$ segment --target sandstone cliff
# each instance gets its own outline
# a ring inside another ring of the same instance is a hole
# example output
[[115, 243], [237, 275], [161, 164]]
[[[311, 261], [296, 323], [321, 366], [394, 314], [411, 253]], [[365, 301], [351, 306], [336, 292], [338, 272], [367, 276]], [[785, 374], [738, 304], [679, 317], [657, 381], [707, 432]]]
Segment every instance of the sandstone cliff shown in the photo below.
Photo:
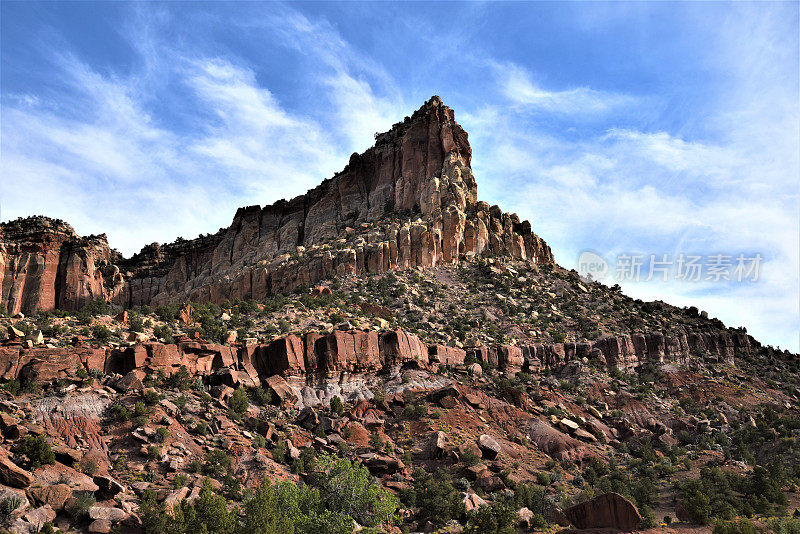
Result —
[[123, 283], [119, 271], [112, 264], [120, 259], [119, 254], [109, 248], [105, 235], [79, 237], [69, 225], [64, 222], [43, 217], [33, 217], [14, 221], [0, 225], [0, 302], [10, 314], [57, 308], [68, 310], [79, 309], [94, 298], [110, 299], [115, 287], [121, 287]]
[[151, 244], [129, 259], [122, 259], [109, 249], [104, 236], [80, 238], [66, 225], [42, 218], [19, 220], [0, 226], [0, 278], [3, 282], [2, 301], [11, 313], [58, 308], [74, 311], [96, 296], [123, 306], [155, 305], [188, 300], [221, 302], [227, 299], [261, 298], [335, 275], [384, 272], [400, 268], [436, 266], [488, 253], [541, 263], [554, 262], [549, 246], [531, 231], [530, 223], [477, 200], [477, 185], [470, 166], [472, 156], [467, 134], [455, 121], [454, 112], [434, 96], [412, 115], [376, 137], [376, 145], [362, 154], [353, 154], [345, 169], [304, 195], [265, 207], [253, 206], [238, 209], [231, 226], [212, 235], [162, 246]]

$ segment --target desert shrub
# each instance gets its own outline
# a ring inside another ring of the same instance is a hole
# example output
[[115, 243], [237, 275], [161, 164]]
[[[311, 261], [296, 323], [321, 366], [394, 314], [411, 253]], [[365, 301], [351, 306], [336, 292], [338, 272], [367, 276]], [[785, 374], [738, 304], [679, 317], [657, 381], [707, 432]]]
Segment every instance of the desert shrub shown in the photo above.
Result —
[[286, 442], [282, 440], [274, 445], [271, 452], [273, 459], [277, 462], [283, 462], [286, 458], [288, 451], [288, 446]]
[[331, 412], [338, 415], [342, 415], [344, 411], [344, 407], [342, 401], [339, 396], [335, 396], [331, 399], [330, 404]]
[[131, 314], [129, 320], [129, 330], [136, 332], [144, 332], [144, 320], [138, 315]]
[[249, 405], [247, 394], [243, 388], [236, 388], [228, 401], [229, 408], [235, 415], [240, 416], [248, 409]]
[[110, 339], [112, 335], [112, 333], [110, 329], [103, 325], [95, 325], [92, 331], [93, 337], [98, 340], [103, 341]]
[[181, 365], [178, 372], [174, 373], [169, 377], [168, 381], [168, 385], [173, 388], [177, 389], [181, 391], [185, 391], [189, 389], [191, 385], [191, 376], [188, 371], [185, 365]]
[[262, 385], [252, 389], [252, 396], [257, 405], [265, 406], [269, 405], [272, 401], [272, 391], [268, 389], [263, 388]]
[[95, 317], [99, 315], [109, 314], [111, 312], [111, 308], [109, 304], [100, 298], [96, 298], [84, 306], [80, 311], [85, 314], [89, 314], [90, 316]]
[[757, 531], [752, 522], [746, 519], [740, 519], [737, 521], [720, 521], [715, 524], [713, 530], [713, 534], [757, 534]]
[[197, 435], [204, 436], [208, 434], [208, 426], [206, 422], [201, 420], [192, 428], [192, 432]]
[[501, 499], [486, 506], [482, 506], [468, 515], [468, 525], [464, 532], [468, 534], [514, 534], [517, 532], [516, 525], [516, 516], [515, 509], [509, 499]]
[[367, 468], [359, 463], [344, 459], [334, 460], [327, 456], [322, 456], [319, 461], [322, 468], [315, 485], [319, 487], [326, 509], [350, 516], [363, 526], [372, 527], [395, 519], [398, 501], [394, 495], [374, 482]]
[[793, 518], [773, 518], [768, 523], [769, 527], [774, 534], [800, 534], [800, 514], [796, 510]]
[[155, 442], [162, 443], [169, 437], [169, 430], [167, 427], [161, 426], [156, 431], [154, 438]]
[[422, 404], [407, 404], [404, 408], [404, 414], [406, 418], [413, 419], [419, 419], [427, 415], [427, 407]]
[[17, 396], [21, 389], [21, 382], [15, 378], [8, 381], [3, 385], [3, 389], [4, 389], [13, 396]]
[[222, 450], [211, 450], [206, 452], [205, 457], [205, 462], [203, 468], [204, 473], [215, 478], [219, 478], [226, 474], [231, 469], [232, 457]]
[[93, 476], [97, 472], [98, 468], [98, 464], [94, 460], [85, 458], [81, 460], [80, 465], [81, 472], [89, 476]]
[[171, 322], [175, 321], [177, 317], [180, 310], [180, 306], [177, 302], [172, 304], [159, 306], [153, 312], [162, 320], [167, 322]]
[[150, 389], [145, 389], [142, 395], [142, 399], [147, 406], [152, 406], [158, 403], [160, 399], [160, 395], [154, 390]]
[[79, 494], [76, 499], [73, 505], [69, 507], [69, 512], [72, 517], [76, 519], [81, 519], [87, 516], [90, 508], [96, 504], [96, 500], [91, 494]]
[[4, 523], [7, 521], [12, 513], [23, 505], [24, 501], [19, 495], [13, 494], [8, 494], [0, 502], [0, 520]]
[[120, 402], [115, 402], [109, 406], [108, 410], [111, 417], [115, 420], [123, 422], [127, 421], [131, 419], [131, 412], [125, 405]]
[[417, 515], [420, 521], [428, 520], [435, 524], [441, 525], [454, 518], [461, 517], [465, 511], [464, 505], [461, 500], [460, 496], [453, 486], [450, 474], [441, 468], [433, 475], [419, 468], [414, 471], [414, 483], [412, 488], [403, 492], [401, 496], [405, 504], [418, 509]]
[[330, 533], [335, 534], [350, 534], [353, 529], [353, 519], [344, 514], [326, 509], [319, 491], [304, 484], [298, 484], [286, 481], [272, 486], [267, 480], [262, 486], [257, 489], [245, 506], [245, 517], [242, 531], [269, 534], [291, 533], [306, 534]]
[[547, 502], [546, 499], [546, 492], [544, 487], [532, 484], [518, 484], [514, 489], [514, 496], [517, 508], [528, 507], [534, 514], [545, 515]]
[[24, 440], [17, 448], [17, 454], [26, 456], [34, 469], [43, 465], [55, 463], [55, 456], [51, 449], [50, 445], [42, 435], [28, 435]]

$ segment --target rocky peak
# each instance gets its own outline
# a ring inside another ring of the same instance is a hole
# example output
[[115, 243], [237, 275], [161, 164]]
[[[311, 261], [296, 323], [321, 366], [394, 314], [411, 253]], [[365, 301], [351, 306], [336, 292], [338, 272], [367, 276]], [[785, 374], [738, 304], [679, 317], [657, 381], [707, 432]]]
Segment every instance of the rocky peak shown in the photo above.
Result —
[[21, 217], [17, 219], [0, 224], [0, 233], [8, 239], [22, 240], [34, 238], [41, 238], [43, 235], [48, 234], [65, 238], [76, 238], [78, 237], [71, 225], [62, 220], [39, 215], [27, 217]]
[[[305, 194], [264, 207], [250, 206], [238, 209], [230, 226], [214, 234], [164, 245], [151, 244], [126, 261], [108, 248], [105, 236], [79, 238], [67, 224], [42, 217], [29, 224], [7, 223], [14, 231], [4, 231], [0, 267], [4, 281], [2, 299], [13, 310], [50, 309], [54, 306], [79, 307], [98, 295], [124, 306], [130, 306], [190, 300], [221, 302], [227, 299], [260, 298], [334, 276], [450, 264], [482, 254], [503, 255], [536, 263], [552, 263], [550, 248], [532, 232], [528, 222], [477, 201], [477, 183], [470, 167], [472, 153], [467, 134], [455, 120], [455, 113], [435, 95], [420, 108], [386, 132], [376, 135], [376, 144], [361, 154], [353, 154], [344, 169]], [[24, 228], [50, 228], [72, 244], [68, 247], [42, 244], [49, 241]], [[23, 255], [19, 244], [25, 240], [40, 244], [35, 257]], [[109, 260], [119, 265], [109, 269]], [[35, 284], [27, 277], [33, 273]]]

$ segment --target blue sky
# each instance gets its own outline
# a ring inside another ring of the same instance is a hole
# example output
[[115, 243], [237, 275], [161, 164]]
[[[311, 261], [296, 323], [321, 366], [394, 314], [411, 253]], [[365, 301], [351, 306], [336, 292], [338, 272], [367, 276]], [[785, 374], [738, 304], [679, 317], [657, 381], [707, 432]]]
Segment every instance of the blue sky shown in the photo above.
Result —
[[128, 256], [148, 243], [212, 232], [229, 224], [237, 206], [268, 203], [298, 195], [345, 166], [350, 153], [370, 147], [374, 132], [386, 130], [434, 94], [440, 95], [470, 135], [480, 198], [531, 220], [535, 231], [550, 243], [560, 264], [573, 268], [581, 251], [592, 250], [612, 262], [620, 254], [760, 254], [764, 257], [758, 282], [627, 281], [622, 287], [633, 296], [701, 307], [734, 327], [742, 325], [764, 342], [798, 350], [800, 281], [799, 245], [800, 111], [798, 107], [798, 3], [666, 3], [246, 3], [2, 2], [1, 38], [2, 169], [0, 220], [39, 213], [68, 220], [80, 234], [107, 232], [110, 243]]

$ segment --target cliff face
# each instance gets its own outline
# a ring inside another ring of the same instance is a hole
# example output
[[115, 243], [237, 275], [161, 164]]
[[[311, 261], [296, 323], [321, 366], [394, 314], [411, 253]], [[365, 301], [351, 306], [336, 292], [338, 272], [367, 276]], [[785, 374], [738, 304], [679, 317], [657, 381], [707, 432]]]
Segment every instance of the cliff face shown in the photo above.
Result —
[[544, 241], [531, 232], [530, 224], [477, 200], [477, 184], [470, 168], [471, 154], [467, 133], [455, 122], [453, 111], [434, 96], [412, 115], [377, 137], [375, 146], [360, 155], [354, 153], [345, 169], [304, 195], [265, 207], [253, 206], [238, 209], [230, 227], [210, 236], [166, 245], [150, 245], [126, 261], [109, 250], [104, 237], [81, 239], [66, 225], [40, 231], [14, 231], [15, 222], [1, 225], [0, 274], [3, 280], [2, 300], [11, 312], [58, 308], [75, 310], [96, 296], [124, 306], [153, 305], [186, 300], [222, 302], [226, 299], [260, 298], [333, 276], [366, 272], [379, 273], [400, 268], [436, 266], [486, 253], [506, 255], [536, 263], [553, 263], [552, 253]]
[[0, 225], [0, 280], [1, 302], [10, 314], [56, 308], [72, 310], [81, 308], [94, 298], [110, 298], [116, 286], [121, 287], [123, 283], [118, 271], [112, 264], [119, 259], [119, 255], [109, 248], [105, 235], [84, 237], [77, 236], [72, 228], [65, 223], [42, 217], [33, 217]]

